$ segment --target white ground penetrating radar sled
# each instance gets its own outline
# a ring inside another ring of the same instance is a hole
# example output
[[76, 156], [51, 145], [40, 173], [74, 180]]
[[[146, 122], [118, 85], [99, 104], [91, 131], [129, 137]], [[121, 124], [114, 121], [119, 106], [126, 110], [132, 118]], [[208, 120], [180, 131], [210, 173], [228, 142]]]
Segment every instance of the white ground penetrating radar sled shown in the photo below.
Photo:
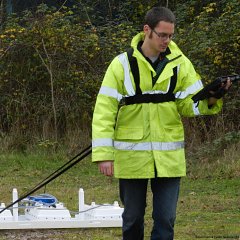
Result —
[[[98, 205], [94, 202], [89, 205], [85, 204], [84, 196], [84, 192], [81, 187], [78, 194], [79, 200], [78, 206], [80, 211], [76, 212], [71, 212], [66, 207], [53, 196], [48, 194], [42, 194], [35, 196], [30, 195], [44, 186], [83, 159], [91, 153], [91, 145], [84, 150], [69, 161], [37, 185], [31, 190], [19, 198], [18, 193], [16, 188], [13, 189], [12, 196], [12, 203], [5, 207], [5, 203], [0, 203], [0, 230], [7, 229], [38, 229], [61, 228], [89, 228], [112, 227], [122, 227], [122, 218], [123, 208], [120, 207], [117, 201], [112, 204], [102, 204]], [[23, 208], [23, 213], [20, 212]]]
[[[39, 195], [35, 197], [30, 197], [22, 200], [24, 207], [19, 207], [18, 203], [14, 204], [11, 210], [7, 208], [4, 212], [0, 213], [0, 229], [38, 229], [61, 228], [87, 228], [110, 227], [122, 227], [122, 217], [121, 217], [123, 210], [116, 201], [112, 204], [104, 204], [98, 205], [93, 201], [90, 206], [84, 203], [84, 192], [81, 187], [79, 190], [79, 212], [73, 213], [66, 208], [63, 203], [57, 201], [53, 196], [45, 194]], [[13, 203], [18, 199], [17, 189], [13, 189]], [[5, 208], [5, 204], [1, 202], [0, 211]], [[23, 208], [24, 210], [24, 214], [19, 214], [19, 210]]]

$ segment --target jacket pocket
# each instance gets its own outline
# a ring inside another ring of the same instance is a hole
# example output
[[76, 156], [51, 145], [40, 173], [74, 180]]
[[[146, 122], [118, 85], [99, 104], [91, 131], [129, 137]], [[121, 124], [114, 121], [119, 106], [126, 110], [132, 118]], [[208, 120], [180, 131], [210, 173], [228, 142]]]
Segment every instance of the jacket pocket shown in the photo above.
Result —
[[115, 130], [115, 140], [139, 140], [143, 138], [143, 129], [141, 128], [127, 128], [119, 127], [119, 128]]
[[182, 126], [180, 125], [181, 126], [164, 127], [164, 137], [166, 141], [170, 141], [172, 142], [179, 141], [183, 141], [184, 139], [184, 131]]

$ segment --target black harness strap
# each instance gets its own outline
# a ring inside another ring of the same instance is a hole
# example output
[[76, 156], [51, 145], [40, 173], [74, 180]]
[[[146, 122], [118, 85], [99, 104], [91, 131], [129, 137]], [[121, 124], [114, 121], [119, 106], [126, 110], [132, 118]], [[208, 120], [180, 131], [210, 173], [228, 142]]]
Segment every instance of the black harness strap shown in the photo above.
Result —
[[164, 102], [175, 101], [175, 96], [173, 92], [176, 86], [177, 78], [177, 67], [173, 68], [173, 76], [171, 77], [169, 91], [165, 94], [142, 94], [142, 92], [140, 88], [140, 83], [139, 70], [137, 62], [137, 59], [132, 55], [133, 53], [133, 48], [131, 48], [127, 50], [127, 54], [132, 73], [133, 75], [136, 88], [136, 95], [132, 96], [125, 97], [124, 100], [124, 104], [127, 105], [143, 103], [160, 103]]
[[139, 70], [137, 60], [134, 56], [133, 58], [133, 53], [134, 49], [133, 48], [129, 48], [127, 51], [127, 55], [128, 57], [131, 70], [131, 71], [133, 75], [136, 87], [136, 95], [141, 95], [142, 93], [141, 89], [140, 88], [140, 81]]
[[125, 98], [125, 105], [137, 104], [142, 103], [160, 103], [164, 102], [175, 101], [175, 96], [172, 92], [172, 94], [146, 94], [130, 96]]
[[177, 66], [173, 68], [173, 76], [172, 76], [170, 81], [171, 81], [168, 93], [173, 93], [174, 90], [176, 86], [177, 80]]

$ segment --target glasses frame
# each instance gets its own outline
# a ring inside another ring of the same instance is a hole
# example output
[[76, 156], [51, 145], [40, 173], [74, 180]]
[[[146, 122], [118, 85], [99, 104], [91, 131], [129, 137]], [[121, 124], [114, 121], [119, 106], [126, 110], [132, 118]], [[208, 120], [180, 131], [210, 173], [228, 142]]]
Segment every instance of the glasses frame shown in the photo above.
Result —
[[157, 32], [155, 29], [151, 29], [160, 39], [165, 41], [169, 39], [170, 40], [172, 40], [174, 38], [174, 34], [170, 34], [162, 33]]

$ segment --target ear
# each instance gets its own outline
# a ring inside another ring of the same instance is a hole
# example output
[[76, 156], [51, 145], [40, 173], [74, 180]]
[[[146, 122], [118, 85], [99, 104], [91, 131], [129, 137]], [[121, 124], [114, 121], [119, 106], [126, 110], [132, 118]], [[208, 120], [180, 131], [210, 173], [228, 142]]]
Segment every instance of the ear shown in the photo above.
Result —
[[151, 31], [151, 27], [150, 29], [149, 25], [144, 25], [143, 28], [143, 30], [145, 34], [149, 34]]

